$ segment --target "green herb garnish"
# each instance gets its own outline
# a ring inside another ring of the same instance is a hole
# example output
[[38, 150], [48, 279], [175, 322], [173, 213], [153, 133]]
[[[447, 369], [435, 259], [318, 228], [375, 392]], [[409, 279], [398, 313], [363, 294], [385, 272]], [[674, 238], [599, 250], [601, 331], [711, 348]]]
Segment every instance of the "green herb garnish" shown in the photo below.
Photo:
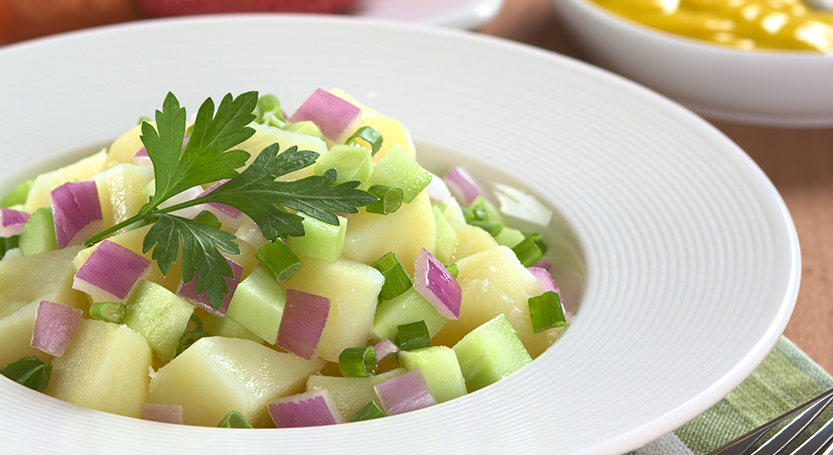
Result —
[[[154, 166], [155, 192], [148, 203], [134, 216], [93, 236], [84, 243], [88, 246], [127, 226], [153, 224], [143, 241], [143, 252], [153, 250], [152, 255], [163, 274], [167, 274], [182, 250], [182, 276], [188, 281], [196, 279], [196, 293], [204, 293], [214, 310], [219, 307], [228, 288], [224, 277], [233, 278], [233, 271], [219, 250], [234, 254], [240, 254], [234, 235], [207, 224], [169, 213], [183, 208], [211, 202], [230, 205], [242, 211], [255, 221], [267, 239], [274, 241], [280, 237], [304, 235], [303, 218], [285, 209], [300, 211], [329, 224], [338, 225], [338, 218], [333, 212], [356, 213], [360, 207], [376, 201], [376, 197], [357, 188], [360, 182], [348, 182], [334, 185], [337, 176], [335, 171], [294, 181], [275, 181], [279, 177], [313, 164], [320, 154], [291, 147], [281, 152], [279, 143], [265, 148], [244, 171], [238, 172], [250, 156], [246, 151], [232, 149], [253, 135], [255, 130], [247, 126], [256, 118], [257, 92], [247, 92], [234, 99], [229, 93], [222, 100], [215, 114], [213, 101], [209, 98], [200, 107], [186, 146], [182, 147], [186, 132], [186, 113], [172, 93], [167, 94], [162, 110], [156, 112], [156, 129], [148, 122], [143, 123], [141, 139]], [[229, 179], [209, 193], [198, 198], [162, 208], [161, 204], [187, 189], [220, 181]]]
[[51, 377], [52, 366], [43, 362], [34, 356], [29, 356], [18, 360], [0, 369], [0, 374], [8, 378], [34, 390], [41, 392], [45, 390]]

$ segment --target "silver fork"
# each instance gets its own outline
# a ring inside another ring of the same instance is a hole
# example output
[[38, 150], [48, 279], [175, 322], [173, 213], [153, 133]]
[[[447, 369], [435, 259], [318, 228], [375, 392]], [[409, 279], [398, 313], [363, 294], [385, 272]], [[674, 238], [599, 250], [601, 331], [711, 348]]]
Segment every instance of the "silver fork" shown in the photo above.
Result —
[[[765, 434], [779, 424], [786, 421], [795, 416], [794, 420], [780, 430], [775, 435], [749, 455], [769, 455], [782, 454], [786, 447], [798, 437], [833, 401], [833, 388], [815, 398], [782, 415], [746, 434], [732, 441], [712, 452], [708, 455], [739, 455], [744, 454]], [[794, 451], [789, 455], [828, 455], [833, 454], [833, 444], [824, 450], [826, 445], [833, 439], [833, 418], [820, 428]]]

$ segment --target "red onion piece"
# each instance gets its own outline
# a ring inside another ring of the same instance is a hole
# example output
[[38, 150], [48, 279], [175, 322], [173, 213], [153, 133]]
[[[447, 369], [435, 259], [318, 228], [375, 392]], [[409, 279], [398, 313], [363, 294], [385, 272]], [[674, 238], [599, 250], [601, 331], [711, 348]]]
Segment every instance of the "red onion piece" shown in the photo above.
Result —
[[426, 189], [430, 199], [437, 202], [442, 202], [451, 197], [451, 193], [444, 180], [435, 174], [429, 172], [432, 178], [432, 179]]
[[104, 301], [124, 303], [140, 280], [147, 276], [152, 265], [149, 260], [127, 248], [108, 240], [103, 240], [80, 268], [73, 278], [73, 288], [91, 295], [93, 301]]
[[386, 415], [392, 415], [399, 414], [435, 405], [436, 401], [426, 381], [419, 368], [418, 368], [373, 386]]
[[540, 267], [533, 266], [526, 269], [540, 281], [546, 291], [551, 291], [560, 292], [559, 289], [552, 278], [549, 272], [545, 269]]
[[330, 299], [328, 298], [291, 289], [286, 290], [287, 297], [283, 315], [280, 323], [276, 345], [307, 360], [311, 360], [314, 356], [327, 321], [330, 307]]
[[472, 177], [463, 169], [459, 167], [454, 167], [445, 175], [444, 180], [450, 192], [462, 205], [467, 206], [478, 196], [484, 193]]
[[[243, 225], [248, 219], [240, 210], [230, 205], [218, 203], [209, 203], [202, 206], [202, 207], [216, 215], [221, 223], [225, 224], [231, 228], [236, 229]], [[198, 197], [201, 197], [212, 192], [221, 185], [227, 182], [230, 179], [226, 179], [220, 181], [201, 193]]]
[[545, 257], [543, 257], [535, 263], [532, 267], [535, 267], [542, 268], [548, 271], [551, 270], [552, 266], [551, 262]]
[[552, 217], [552, 211], [540, 202], [537, 198], [518, 189], [504, 184], [494, 183], [493, 193], [499, 204], [499, 209], [503, 214], [541, 226], [545, 227], [549, 224]]
[[336, 143], [343, 143], [349, 133], [353, 131], [361, 121], [362, 113], [360, 108], [341, 98], [321, 89], [316, 89], [287, 121], [291, 123], [303, 121], [311, 121], [317, 125], [325, 137]]
[[459, 319], [462, 296], [461, 288], [457, 281], [441, 262], [423, 248], [418, 255], [414, 264], [414, 289], [434, 306], [440, 314], [448, 319]]
[[183, 424], [183, 405], [166, 404], [142, 403], [140, 406], [140, 417], [141, 419], [174, 424]]
[[54, 356], [61, 356], [66, 349], [78, 325], [83, 313], [82, 311], [67, 305], [46, 300], [40, 300], [35, 317], [33, 333], [30, 345], [44, 352]]
[[30, 214], [22, 211], [6, 208], [2, 208], [0, 211], [0, 237], [9, 237], [20, 234], [23, 228], [30, 216]]
[[141, 167], [152, 168], [154, 167], [145, 147], [143, 147], [134, 155], [133, 160], [134, 164]]
[[58, 249], [73, 245], [80, 245], [85, 240], [103, 228], [103, 218], [96, 183], [89, 181], [70, 182], [63, 184], [50, 193]]
[[391, 339], [387, 338], [380, 341], [374, 345], [374, 350], [378, 364], [385, 360], [397, 354], [400, 349]]
[[315, 391], [298, 394], [280, 398], [268, 405], [269, 414], [278, 428], [304, 427], [336, 424], [344, 422], [343, 418], [328, 390], [323, 389]]
[[226, 258], [227, 263], [231, 266], [234, 276], [233, 278], [223, 277], [228, 287], [228, 291], [224, 296], [223, 300], [217, 310], [212, 307], [204, 291], [198, 295], [196, 291], [196, 275], [187, 283], [180, 282], [177, 292], [179, 295], [188, 299], [198, 306], [219, 317], [224, 317], [232, 297], [236, 289], [242, 278], [243, 267], [230, 259]]

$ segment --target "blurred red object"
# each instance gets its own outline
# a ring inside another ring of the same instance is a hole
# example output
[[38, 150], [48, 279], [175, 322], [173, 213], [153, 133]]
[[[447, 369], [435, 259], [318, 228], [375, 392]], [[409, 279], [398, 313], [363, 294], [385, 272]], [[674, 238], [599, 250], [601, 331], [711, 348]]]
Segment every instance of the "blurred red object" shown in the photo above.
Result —
[[7, 44], [37, 37], [78, 29], [140, 19], [147, 17], [133, 0], [0, 0], [0, 44]]
[[136, 0], [143, 11], [152, 16], [157, 17], [202, 14], [252, 12], [286, 12], [309, 13], [336, 13], [344, 10], [353, 4], [357, 3], [357, 0]]

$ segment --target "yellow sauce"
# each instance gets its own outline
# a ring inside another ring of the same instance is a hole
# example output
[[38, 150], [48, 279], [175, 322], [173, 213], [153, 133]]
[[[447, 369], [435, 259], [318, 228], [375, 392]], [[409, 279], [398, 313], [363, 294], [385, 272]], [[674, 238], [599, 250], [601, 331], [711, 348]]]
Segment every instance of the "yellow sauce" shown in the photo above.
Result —
[[611, 11], [653, 27], [677, 34], [745, 49], [814, 50], [833, 54], [833, 12], [826, 12], [813, 9], [801, 0], [592, 0]]

